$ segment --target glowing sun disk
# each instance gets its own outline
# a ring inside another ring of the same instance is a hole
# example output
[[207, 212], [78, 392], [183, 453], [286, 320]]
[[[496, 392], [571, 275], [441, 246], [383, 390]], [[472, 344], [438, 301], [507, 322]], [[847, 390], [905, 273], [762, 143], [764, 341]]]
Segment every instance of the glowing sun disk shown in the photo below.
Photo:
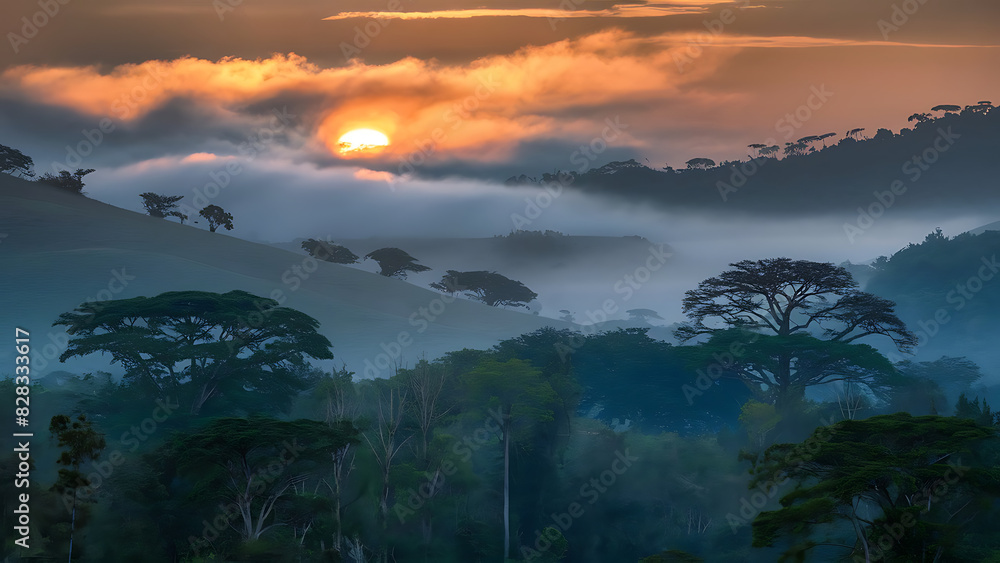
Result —
[[343, 134], [338, 140], [338, 148], [341, 153], [350, 153], [364, 151], [375, 150], [389, 145], [389, 140], [386, 135], [376, 130], [370, 129], [356, 129]]

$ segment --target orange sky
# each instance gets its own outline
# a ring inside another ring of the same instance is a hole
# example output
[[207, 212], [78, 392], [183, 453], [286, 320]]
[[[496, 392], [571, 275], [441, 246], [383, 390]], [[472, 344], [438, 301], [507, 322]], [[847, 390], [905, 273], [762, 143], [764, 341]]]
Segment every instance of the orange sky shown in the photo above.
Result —
[[[845, 0], [636, 3], [588, 2], [563, 2], [495, 2], [473, 10], [451, 1], [415, 4], [408, 0], [346, 2], [338, 14], [324, 2], [303, 2], [291, 10], [274, 0], [213, 9], [211, 3], [174, 1], [143, 5], [112, 0], [67, 5], [26, 42], [14, 41], [0, 60], [0, 96], [36, 111], [69, 111], [85, 122], [108, 118], [153, 140], [159, 132], [155, 115], [179, 104], [219, 125], [193, 152], [222, 153], [226, 128], [251, 129], [266, 122], [269, 109], [291, 105], [300, 119], [289, 145], [298, 158], [328, 165], [363, 163], [366, 168], [396, 172], [416, 158], [468, 170], [481, 163], [514, 165], [527, 150], [551, 168], [566, 168], [574, 149], [603, 135], [609, 119], [624, 125], [611, 141], [616, 154], [646, 159], [651, 166], [678, 165], [697, 155], [719, 160], [744, 157], [746, 143], [785, 140], [852, 128], [905, 127], [908, 114], [939, 104], [969, 104], [999, 97], [1000, 79], [995, 71], [998, 10], [994, 1], [927, 2], [893, 30], [877, 22], [892, 22], [894, 2]], [[388, 134], [392, 144], [379, 154], [341, 156], [331, 150], [342, 133], [365, 126]], [[32, 16], [34, 3], [3, 6], [5, 23]], [[820, 103], [813, 100], [815, 91], [830, 92]]]

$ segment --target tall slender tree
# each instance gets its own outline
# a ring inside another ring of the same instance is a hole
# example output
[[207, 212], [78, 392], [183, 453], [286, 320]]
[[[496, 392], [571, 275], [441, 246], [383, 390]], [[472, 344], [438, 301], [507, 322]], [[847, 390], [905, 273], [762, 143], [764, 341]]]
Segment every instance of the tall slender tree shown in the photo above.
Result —
[[57, 439], [59, 448], [64, 448], [57, 460], [58, 464], [66, 467], [58, 470], [58, 479], [54, 488], [65, 497], [71, 490], [72, 494], [72, 509], [69, 544], [69, 563], [72, 559], [78, 494], [78, 488], [90, 486], [90, 481], [80, 470], [82, 463], [96, 460], [107, 445], [103, 434], [97, 432], [84, 414], [79, 414], [75, 421], [66, 415], [56, 415], [51, 418], [49, 430], [51, 435]]
[[499, 434], [503, 455], [503, 511], [504, 533], [504, 561], [510, 559], [510, 465], [513, 434], [519, 429], [534, 422], [553, 421], [553, 407], [557, 401], [557, 397], [550, 384], [542, 378], [541, 373], [533, 368], [530, 363], [517, 359], [502, 362], [492, 359], [486, 359], [465, 376], [465, 382], [479, 404], [485, 404], [496, 411], [499, 419]]

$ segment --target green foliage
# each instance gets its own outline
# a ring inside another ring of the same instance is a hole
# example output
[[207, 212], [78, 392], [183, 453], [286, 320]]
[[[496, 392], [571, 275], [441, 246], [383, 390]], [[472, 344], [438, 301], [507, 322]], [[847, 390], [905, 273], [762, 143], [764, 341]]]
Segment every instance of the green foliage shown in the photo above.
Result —
[[953, 400], [960, 394], [968, 390], [971, 386], [982, 378], [981, 368], [974, 362], [964, 357], [953, 357], [943, 356], [937, 360], [916, 362], [906, 359], [895, 366], [903, 376], [926, 379], [934, 382]]
[[107, 446], [104, 436], [95, 430], [84, 414], [79, 414], [75, 421], [66, 415], [56, 415], [50, 420], [49, 433], [58, 440], [58, 447], [65, 448], [55, 463], [66, 467], [58, 470], [58, 478], [52, 489], [62, 496], [64, 501], [72, 496], [69, 544], [69, 559], [72, 560], [73, 550], [73, 540], [75, 529], [79, 489], [91, 485], [91, 480], [80, 471], [82, 464], [96, 460]]
[[305, 358], [332, 359], [329, 340], [317, 332], [318, 321], [296, 310], [278, 306], [277, 302], [240, 291], [223, 294], [195, 291], [165, 292], [153, 298], [142, 297], [81, 305], [72, 312], [61, 314], [55, 325], [63, 325], [73, 338], [59, 360], [100, 352], [107, 353], [126, 368], [126, 380], [160, 397], [182, 397], [196, 415], [210, 399], [222, 410], [242, 409], [249, 412], [263, 412], [287, 409], [293, 395], [304, 388]]
[[981, 405], [978, 396], [973, 401], [969, 401], [963, 392], [957, 400], [955, 416], [959, 418], [971, 419], [984, 426], [1000, 426], [1000, 413], [994, 413], [984, 398]]
[[58, 440], [58, 447], [65, 448], [56, 462], [68, 469], [59, 469], [59, 480], [56, 486], [58, 491], [72, 490], [89, 485], [89, 481], [80, 471], [80, 467], [83, 463], [97, 459], [106, 446], [104, 436], [95, 430], [91, 421], [87, 419], [85, 415], [81, 414], [74, 420], [66, 415], [56, 415], [50, 420], [49, 433]]
[[[901, 413], [843, 422], [819, 429], [803, 444], [780, 444], [769, 447], [753, 466], [750, 488], [792, 480], [797, 486], [780, 498], [782, 509], [762, 512], [753, 522], [753, 546], [772, 546], [783, 538], [799, 541], [785, 550], [785, 557], [803, 553], [816, 545], [812, 538], [821, 531], [848, 536], [843, 527], [825, 526], [844, 521], [854, 532], [851, 555], [861, 553], [865, 545], [889, 560], [916, 561], [932, 557], [939, 549], [946, 554], [954, 552], [961, 520], [954, 517], [986, 508], [1000, 495], [1000, 473], [988, 460], [985, 447], [996, 448], [996, 433], [969, 420], [932, 416], [916, 417]], [[891, 531], [891, 550], [885, 546], [885, 530]]]
[[766, 437], [775, 427], [781, 419], [781, 416], [773, 405], [759, 402], [751, 399], [742, 406], [739, 418], [740, 423], [746, 428], [750, 439], [752, 443], [762, 448], [766, 441]]
[[[770, 400], [780, 404], [801, 397], [807, 387], [839, 379], [857, 380], [872, 387], [894, 373], [893, 367], [870, 346], [855, 343], [858, 339], [876, 335], [887, 337], [901, 350], [909, 350], [916, 342], [916, 338], [895, 314], [893, 302], [859, 290], [850, 273], [842, 267], [827, 263], [779, 258], [754, 261], [747, 260], [731, 264], [733, 269], [701, 282], [696, 289], [687, 291], [683, 303], [683, 310], [690, 320], [674, 332], [682, 342], [704, 335], [711, 337], [707, 345], [726, 358], [720, 367], [735, 374]], [[822, 340], [808, 332], [814, 327], [822, 327]]]
[[195, 433], [177, 437], [153, 458], [166, 474], [171, 473], [189, 483], [187, 498], [215, 510], [202, 516], [209, 521], [220, 515], [220, 507], [233, 507], [222, 512], [226, 522], [215, 535], [233, 529], [237, 531], [240, 547], [251, 551], [272, 549], [264, 543], [283, 523], [304, 530], [315, 514], [326, 514], [330, 506], [329, 500], [299, 488], [311, 478], [321, 478], [331, 469], [331, 454], [345, 445], [358, 443], [357, 430], [348, 420], [331, 425], [311, 420], [282, 421], [261, 417], [215, 419]]
[[704, 561], [703, 559], [679, 550], [668, 550], [660, 553], [640, 560], [639, 563], [700, 563]]

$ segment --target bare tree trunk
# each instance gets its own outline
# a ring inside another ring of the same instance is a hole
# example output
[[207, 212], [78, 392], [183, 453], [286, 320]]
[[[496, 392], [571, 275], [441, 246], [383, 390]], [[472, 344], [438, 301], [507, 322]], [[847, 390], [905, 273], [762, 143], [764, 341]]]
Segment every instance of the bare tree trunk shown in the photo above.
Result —
[[72, 561], [73, 543], [75, 527], [75, 516], [77, 500], [76, 488], [74, 486], [73, 491], [73, 504], [71, 520], [71, 531], [69, 541], [69, 555], [68, 562], [71, 563]]
[[382, 489], [379, 500], [379, 515], [382, 526], [386, 525], [388, 513], [389, 477], [393, 459], [398, 452], [409, 438], [409, 436], [397, 445], [397, 434], [402, 421], [406, 406], [407, 396], [406, 392], [400, 394], [390, 388], [387, 401], [384, 395], [380, 391], [378, 399], [378, 422], [373, 438], [366, 434], [362, 435], [374, 454], [379, 465], [382, 481]]

